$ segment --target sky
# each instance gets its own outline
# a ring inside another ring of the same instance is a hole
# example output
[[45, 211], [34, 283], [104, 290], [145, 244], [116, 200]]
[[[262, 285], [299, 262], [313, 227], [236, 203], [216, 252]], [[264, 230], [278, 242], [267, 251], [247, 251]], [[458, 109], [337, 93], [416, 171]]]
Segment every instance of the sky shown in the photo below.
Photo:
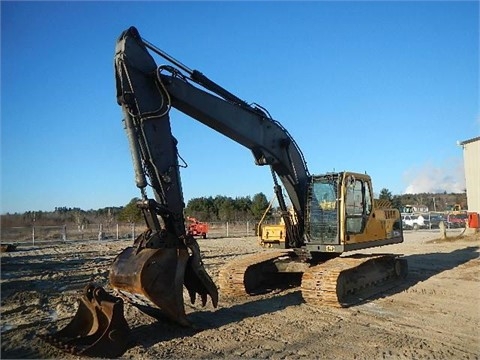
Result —
[[[479, 3], [475, 1], [360, 2], [287, 1], [155, 2], [47, 2], [1, 1], [1, 213], [22, 213], [26, 211], [52, 211], [57, 207], [76, 207], [86, 210], [125, 205], [140, 193], [135, 185], [132, 163], [123, 126], [121, 109], [116, 103], [113, 61], [115, 42], [123, 30], [135, 25], [143, 37], [190, 68], [198, 70], [246, 102], [260, 104], [289, 131], [301, 149], [311, 174], [346, 170], [367, 173], [372, 177], [375, 194], [386, 188], [394, 195], [425, 192], [462, 192], [465, 188], [462, 148], [456, 143], [480, 136], [479, 87]], [[252, 196], [262, 191], [269, 199], [273, 194], [273, 182], [268, 168], [256, 166], [249, 150], [172, 108], [170, 116], [180, 155], [188, 165], [181, 173], [185, 202], [193, 198], [220, 195], [233, 197]], [[167, 63], [154, 55], [158, 65]]]

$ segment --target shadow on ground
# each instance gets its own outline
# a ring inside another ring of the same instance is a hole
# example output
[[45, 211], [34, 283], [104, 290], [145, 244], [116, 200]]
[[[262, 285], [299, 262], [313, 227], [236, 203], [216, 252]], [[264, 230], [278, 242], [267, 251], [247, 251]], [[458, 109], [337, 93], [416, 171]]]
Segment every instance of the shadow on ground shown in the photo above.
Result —
[[231, 323], [235, 323], [247, 318], [280, 311], [290, 306], [300, 305], [303, 301], [299, 290], [288, 293], [269, 298], [256, 300], [213, 311], [198, 311], [188, 315], [188, 320], [192, 322], [193, 326], [189, 328], [180, 326], [166, 319], [159, 313], [148, 314], [162, 320], [153, 324], [139, 326], [131, 331], [136, 343], [144, 347], [149, 347], [157, 343], [170, 340], [176, 338], [192, 336], [199, 332], [211, 329], [215, 329]]
[[[189, 314], [188, 319], [197, 327], [185, 328], [181, 327], [167, 320], [159, 313], [149, 314], [161, 320], [153, 324], [139, 326], [131, 331], [138, 345], [148, 347], [160, 342], [182, 337], [192, 336], [199, 332], [237, 322], [250, 317], [255, 317], [282, 310], [290, 306], [301, 305], [303, 301], [300, 291], [290, 291], [290, 292], [277, 295], [272, 297], [259, 299], [214, 311], [200, 311]], [[419, 254], [404, 256], [409, 265], [409, 273], [405, 279], [394, 287], [372, 296], [367, 299], [359, 299], [358, 304], [370, 302], [374, 300], [402, 292], [418, 283], [443, 272], [448, 271], [479, 257], [479, 246], [471, 246], [463, 249], [458, 249], [448, 253], [440, 252], [425, 254]]]
[[414, 286], [418, 283], [426, 280], [441, 273], [455, 268], [472, 260], [479, 258], [479, 251], [480, 247], [476, 246], [470, 246], [465, 248], [455, 250], [451, 252], [440, 252], [424, 254], [418, 254], [403, 256], [402, 258], [407, 260], [409, 269], [407, 277], [393, 287], [382, 292], [371, 296], [367, 299], [358, 300], [358, 304], [371, 302], [376, 299], [387, 297], [404, 291]]

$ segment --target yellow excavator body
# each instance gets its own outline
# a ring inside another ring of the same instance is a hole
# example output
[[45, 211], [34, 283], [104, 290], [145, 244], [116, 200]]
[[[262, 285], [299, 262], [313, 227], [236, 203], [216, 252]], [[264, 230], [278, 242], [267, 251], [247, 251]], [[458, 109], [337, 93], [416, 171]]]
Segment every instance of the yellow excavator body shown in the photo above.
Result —
[[[288, 220], [276, 225], [262, 225], [261, 244], [265, 247], [278, 247], [283, 244], [285, 250], [280, 252], [269, 251], [243, 257], [226, 265], [220, 270], [219, 283], [223, 296], [238, 296], [242, 294], [254, 294], [279, 284], [285, 285], [287, 273], [298, 275], [295, 281], [300, 287], [304, 301], [314, 306], [351, 306], [375, 294], [398, 284], [407, 275], [408, 267], [406, 260], [390, 254], [356, 254], [352, 251], [402, 242], [403, 238], [400, 211], [394, 208], [388, 200], [373, 199], [373, 190], [370, 177], [365, 174], [345, 172], [316, 177], [311, 188], [305, 231], [310, 241], [301, 249], [288, 249], [289, 241], [287, 227]], [[275, 237], [265, 236], [268, 229]]]

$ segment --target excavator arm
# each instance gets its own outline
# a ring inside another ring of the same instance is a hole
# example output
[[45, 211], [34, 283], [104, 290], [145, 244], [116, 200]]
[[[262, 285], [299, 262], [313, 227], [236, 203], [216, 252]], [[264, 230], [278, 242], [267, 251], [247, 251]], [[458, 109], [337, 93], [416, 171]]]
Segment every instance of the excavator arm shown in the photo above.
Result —
[[[146, 185], [145, 174], [149, 178], [155, 193], [155, 197], [160, 206], [173, 214], [168, 218], [172, 221], [171, 228], [177, 235], [183, 232], [183, 198], [177, 160], [176, 142], [171, 133], [169, 117], [169, 111], [172, 107], [224, 135], [251, 150], [257, 165], [269, 165], [276, 181], [276, 175], [280, 179], [293, 206], [297, 220], [296, 224], [289, 224], [291, 242], [290, 246], [297, 247], [302, 243], [304, 215], [307, 189], [310, 181], [310, 176], [303, 155], [292, 137], [280, 123], [272, 119], [266, 111], [259, 106], [251, 106], [210, 80], [200, 72], [188, 68], [141, 38], [137, 30], [133, 27], [122, 33], [117, 43], [115, 60], [117, 91], [117, 99], [123, 110], [134, 164], [137, 186], [143, 190]], [[157, 66], [147, 48], [162, 56], [177, 66]], [[276, 182], [277, 191], [281, 208], [284, 201]], [[285, 214], [289, 216], [283, 204]]]
[[[139, 295], [146, 305], [155, 305], [160, 308], [173, 320], [184, 325], [188, 325], [183, 304], [183, 284], [187, 289], [193, 304], [197, 295], [200, 295], [204, 306], [207, 301], [207, 295], [211, 297], [213, 305], [217, 306], [218, 298], [217, 288], [203, 267], [199, 246], [193, 236], [185, 230], [184, 203], [178, 162], [177, 143], [171, 132], [169, 113], [172, 98], [158, 76], [157, 67], [152, 57], [141, 47], [137, 30], [129, 29], [123, 33], [117, 43], [115, 57], [115, 68], [117, 91], [117, 102], [122, 107], [126, 131], [132, 156], [136, 185], [141, 190], [142, 198], [138, 205], [143, 213], [148, 229], [138, 237], [133, 246], [126, 249], [115, 259], [109, 278], [111, 285], [124, 296], [138, 304]], [[149, 198], [147, 194], [147, 185], [153, 189], [154, 199]]]

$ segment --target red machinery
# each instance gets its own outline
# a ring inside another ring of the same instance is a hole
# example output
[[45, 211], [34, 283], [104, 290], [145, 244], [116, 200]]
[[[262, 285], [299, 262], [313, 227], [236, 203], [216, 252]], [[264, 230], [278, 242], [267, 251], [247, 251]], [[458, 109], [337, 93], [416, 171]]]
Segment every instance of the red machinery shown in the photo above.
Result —
[[195, 218], [191, 217], [187, 217], [187, 220], [191, 222], [190, 223], [187, 228], [187, 231], [188, 235], [197, 236], [201, 236], [204, 240], [207, 236], [207, 235], [209, 228], [208, 223], [201, 222], [199, 221]]

